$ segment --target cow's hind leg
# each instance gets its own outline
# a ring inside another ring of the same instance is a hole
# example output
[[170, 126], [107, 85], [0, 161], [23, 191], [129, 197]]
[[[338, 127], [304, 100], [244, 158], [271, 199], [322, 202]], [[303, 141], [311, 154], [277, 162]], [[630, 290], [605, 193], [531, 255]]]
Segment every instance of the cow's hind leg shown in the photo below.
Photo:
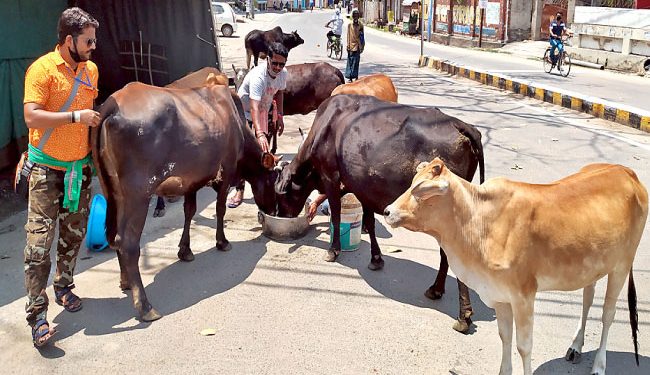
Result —
[[565, 356], [565, 359], [575, 364], [580, 362], [581, 360], [582, 349], [584, 344], [584, 338], [586, 323], [589, 311], [592, 305], [595, 291], [595, 284], [591, 284], [583, 289], [583, 305], [581, 319], [580, 323], [576, 332], [572, 343]]
[[363, 206], [363, 224], [367, 230], [369, 234], [370, 238], [371, 252], [371, 260], [368, 266], [369, 269], [374, 270], [378, 270], [384, 268], [384, 261], [376, 238], [375, 229], [375, 220], [373, 211]]
[[212, 186], [215, 191], [217, 191], [216, 212], [217, 225], [216, 242], [216, 246], [217, 250], [223, 251], [227, 251], [231, 250], [232, 246], [225, 236], [224, 229], [224, 218], [226, 210], [226, 203], [229, 187], [228, 183], [221, 182]]
[[603, 306], [602, 323], [602, 334], [599, 348], [596, 354], [591, 374], [604, 375], [606, 367], [606, 349], [609, 330], [614, 319], [616, 311], [616, 303], [621, 290], [624, 284], [627, 275], [627, 271], [619, 271], [608, 274], [607, 289]]
[[469, 330], [472, 323], [471, 316], [473, 315], [473, 311], [471, 306], [469, 294], [469, 288], [459, 279], [457, 279], [459, 296], [459, 315], [456, 322], [453, 324], [453, 329], [461, 333], [468, 334]]
[[147, 213], [148, 198], [137, 198], [125, 200], [122, 209], [125, 214], [123, 217], [123, 221], [120, 226], [121, 231], [120, 236], [121, 241], [120, 254], [121, 262], [126, 270], [127, 277], [132, 293], [134, 306], [138, 312], [142, 320], [147, 321], [153, 321], [163, 317], [151, 305], [147, 299], [139, 270], [139, 266], [140, 248], [139, 244]]
[[165, 203], [163, 197], [159, 196], [157, 196], [157, 201], [155, 209], [153, 215], [153, 217], [163, 217], [165, 214]]
[[441, 257], [439, 269], [436, 279], [433, 285], [428, 288], [425, 292], [425, 296], [430, 299], [435, 300], [442, 298], [442, 297], [445, 292], [445, 285], [449, 267], [447, 258], [444, 250], [440, 247], [440, 257]]
[[179, 244], [178, 258], [183, 261], [194, 261], [194, 256], [190, 247], [190, 234], [189, 236], [191, 221], [194, 216], [196, 212], [196, 191], [188, 193], [184, 195], [184, 214], [185, 218], [183, 232]]

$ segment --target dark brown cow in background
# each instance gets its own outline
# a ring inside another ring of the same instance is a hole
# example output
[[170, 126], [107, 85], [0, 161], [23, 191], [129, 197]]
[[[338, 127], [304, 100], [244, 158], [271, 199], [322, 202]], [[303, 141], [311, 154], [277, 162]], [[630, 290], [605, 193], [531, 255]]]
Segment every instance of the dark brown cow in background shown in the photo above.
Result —
[[[363, 223], [370, 236], [371, 260], [368, 266], [371, 270], [383, 269], [384, 263], [375, 234], [375, 213], [380, 213], [409, 187], [419, 163], [441, 157], [453, 172], [471, 182], [478, 165], [480, 169], [480, 182], [484, 181], [484, 161], [480, 132], [471, 125], [443, 113], [436, 108], [420, 108], [383, 101], [371, 96], [359, 95], [335, 95], [323, 102], [319, 108], [307, 138], [294, 159], [282, 171], [276, 186], [280, 216], [295, 217], [301, 212], [307, 197], [315, 189], [326, 194], [329, 201], [333, 228], [332, 241], [326, 260], [335, 262], [341, 250], [340, 229], [341, 195], [350, 192], [359, 199], [363, 208]], [[469, 331], [472, 311], [467, 287], [459, 280], [460, 313], [454, 329], [465, 333]], [[448, 266], [447, 259], [441, 248], [441, 263], [435, 283], [426, 292], [427, 297], [435, 299], [440, 298], [444, 292]]]
[[[284, 116], [299, 114], [304, 115], [309, 113], [318, 108], [319, 105], [330, 96], [335, 88], [345, 83], [344, 77], [340, 70], [326, 62], [320, 62], [316, 63], [305, 63], [285, 66], [288, 73], [287, 86], [284, 92]], [[235, 75], [235, 85], [237, 89], [241, 86], [245, 77], [249, 70], [245, 68], [236, 68], [234, 64], [232, 65]]]
[[251, 184], [256, 204], [264, 213], [275, 214], [276, 204], [272, 185], [278, 173], [267, 170], [273, 166], [273, 156], [263, 153], [254, 136], [245, 124], [241, 102], [227, 87], [214, 85], [191, 89], [175, 89], [161, 88], [138, 83], [131, 83], [110, 96], [101, 106], [102, 126], [92, 129], [92, 155], [107, 202], [106, 235], [110, 246], [117, 251], [121, 271], [120, 286], [124, 289], [132, 289], [134, 305], [143, 320], [152, 321], [162, 317], [147, 300], [139, 271], [140, 241], [151, 195], [170, 196], [184, 196], [185, 224], [179, 247], [178, 257], [183, 260], [194, 259], [190, 247], [189, 230], [190, 222], [196, 211], [196, 191], [210, 183], [218, 194], [216, 205], [217, 223], [216, 248], [225, 251], [231, 247], [224, 234], [223, 225], [227, 193], [231, 183], [242, 177]]
[[246, 67], [250, 70], [250, 65], [251, 55], [254, 59], [254, 65], [258, 66], [258, 60], [261, 54], [268, 55], [268, 47], [271, 43], [276, 42], [283, 44], [289, 51], [294, 48], [304, 43], [304, 41], [296, 31], [289, 33], [283, 33], [282, 28], [279, 26], [267, 31], [257, 30], [253, 30], [246, 35], [244, 40], [247, 57]]

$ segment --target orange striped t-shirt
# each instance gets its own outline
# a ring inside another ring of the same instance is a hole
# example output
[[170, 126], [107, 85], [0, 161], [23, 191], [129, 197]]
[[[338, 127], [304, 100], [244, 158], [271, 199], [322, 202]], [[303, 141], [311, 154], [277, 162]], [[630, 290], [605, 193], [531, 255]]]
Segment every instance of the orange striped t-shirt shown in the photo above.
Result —
[[[42, 105], [44, 110], [58, 112], [67, 100], [72, 90], [77, 75], [83, 68], [84, 72], [79, 79], [87, 84], [80, 84], [74, 99], [67, 111], [86, 109], [92, 109], [94, 100], [98, 94], [97, 86], [98, 78], [97, 66], [91, 61], [79, 63], [76, 72], [62, 59], [58, 45], [55, 50], [37, 59], [27, 70], [25, 80], [25, 90], [24, 103], [36, 103]], [[46, 154], [61, 161], [72, 161], [79, 160], [87, 156], [90, 151], [89, 138], [89, 127], [81, 123], [68, 123], [55, 128], [44, 146], [42, 151]], [[29, 129], [29, 142], [37, 148], [41, 138], [47, 129]]]

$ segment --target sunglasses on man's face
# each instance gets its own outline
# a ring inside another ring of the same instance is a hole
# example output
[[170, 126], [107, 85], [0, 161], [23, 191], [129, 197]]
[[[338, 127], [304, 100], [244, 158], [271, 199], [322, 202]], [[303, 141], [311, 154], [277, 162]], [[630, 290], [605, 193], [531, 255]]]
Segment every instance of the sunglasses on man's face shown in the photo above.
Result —
[[[96, 47], [97, 43], [97, 39], [95, 38], [89, 38], [84, 40], [86, 40], [87, 47], [89, 47], [93, 45], [93, 43]], [[74, 38], [78, 41], [79, 40], [78, 36], [77, 38]]]

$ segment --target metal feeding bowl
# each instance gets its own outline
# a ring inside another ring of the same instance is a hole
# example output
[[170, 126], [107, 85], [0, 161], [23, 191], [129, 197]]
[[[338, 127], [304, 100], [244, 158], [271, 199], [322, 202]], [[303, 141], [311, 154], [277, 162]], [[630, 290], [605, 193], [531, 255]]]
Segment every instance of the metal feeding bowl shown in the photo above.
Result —
[[297, 217], [293, 218], [285, 218], [268, 215], [259, 210], [258, 215], [258, 220], [262, 227], [262, 234], [271, 239], [280, 241], [297, 239], [303, 237], [309, 229], [309, 223], [306, 210]]

